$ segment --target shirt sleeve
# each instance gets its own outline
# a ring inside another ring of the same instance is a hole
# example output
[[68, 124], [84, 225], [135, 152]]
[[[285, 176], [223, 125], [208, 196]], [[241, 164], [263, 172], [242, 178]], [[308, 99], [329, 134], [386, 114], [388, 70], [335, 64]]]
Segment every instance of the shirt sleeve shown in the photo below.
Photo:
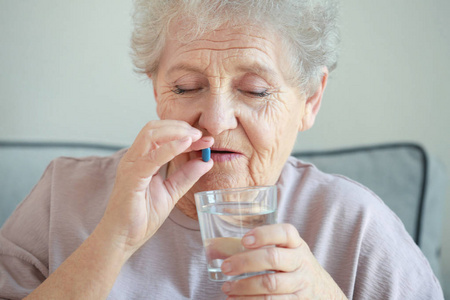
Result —
[[53, 172], [53, 162], [47, 168], [38, 183], [12, 214], [0, 230], [0, 299], [21, 299], [29, 294], [43, 282], [49, 276], [48, 257], [50, 211], [51, 187]]

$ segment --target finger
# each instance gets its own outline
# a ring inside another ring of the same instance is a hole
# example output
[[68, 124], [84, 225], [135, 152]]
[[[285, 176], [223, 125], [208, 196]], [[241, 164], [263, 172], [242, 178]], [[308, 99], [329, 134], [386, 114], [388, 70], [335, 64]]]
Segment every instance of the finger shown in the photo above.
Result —
[[259, 275], [235, 281], [230, 281], [223, 284], [222, 291], [228, 295], [237, 295], [241, 296], [256, 295], [280, 295], [293, 294], [302, 289], [306, 282], [300, 278], [300, 276], [295, 273], [269, 273], [267, 274]]
[[158, 148], [163, 144], [172, 141], [180, 139], [187, 136], [191, 137], [192, 141], [196, 141], [201, 138], [202, 133], [197, 129], [192, 127], [186, 122], [171, 120], [161, 120], [157, 121], [151, 121], [141, 130], [135, 140], [126, 154], [128, 159], [134, 161], [139, 157], [146, 156], [150, 151]]
[[266, 248], [262, 248], [255, 250], [238, 253], [226, 259], [222, 264], [222, 272], [228, 275], [237, 275], [245, 273], [259, 272], [267, 270], [273, 270], [287, 272], [291, 272], [297, 270], [300, 266], [302, 257], [299, 249], [292, 249], [273, 247], [268, 247]]
[[[302, 288], [302, 283], [301, 279], [291, 273], [270, 273], [251, 277], [235, 281], [226, 282], [222, 287], [222, 291], [228, 295], [250, 296], [264, 295], [268, 294], [273, 295], [284, 295], [289, 294], [294, 295], [294, 293]], [[248, 300], [253, 298], [244, 298]]]
[[145, 124], [144, 128], [148, 127], [149, 128], [159, 128], [169, 126], [176, 126], [188, 128], [193, 128], [190, 124], [186, 122], [181, 120], [164, 119], [162, 120], [153, 120], [146, 123], [148, 124]]
[[204, 136], [199, 139], [200, 140], [194, 141], [193, 141], [192, 145], [184, 152], [187, 152], [196, 151], [204, 149], [212, 146], [214, 142], [214, 138], [210, 136]]
[[159, 137], [162, 138], [167, 138], [168, 133], [170, 135], [178, 136], [178, 139], [182, 137], [184, 132], [188, 132], [192, 131], [198, 133], [201, 131], [191, 126], [187, 123], [183, 121], [173, 120], [154, 120], [156, 121], [151, 121], [146, 124], [141, 130], [135, 139], [144, 139], [150, 135], [154, 135], [158, 138], [158, 135], [155, 135], [160, 132], [162, 133]]
[[[157, 132], [155, 131], [152, 136], [154, 140], [159, 142], [150, 142], [146, 141], [145, 143], [153, 143], [154, 147], [147, 147], [148, 151], [144, 153], [144, 151], [141, 156], [148, 155], [148, 152], [159, 148], [162, 144], [185, 137], [190, 136], [192, 139], [192, 143], [190, 147], [182, 152], [188, 152], [201, 150], [212, 146], [214, 142], [214, 138], [210, 136], [205, 136], [201, 137], [201, 131], [194, 131], [190, 130], [181, 132], [179, 128], [165, 128], [164, 131], [161, 130]], [[172, 131], [172, 136], [170, 132], [170, 131]]]
[[183, 165], [166, 179], [165, 184], [168, 192], [173, 200], [176, 201], [184, 195], [199, 179], [213, 167], [213, 160], [207, 161], [209, 162], [204, 162], [200, 159], [194, 159], [189, 161]]
[[245, 234], [242, 240], [243, 245], [247, 248], [256, 248], [269, 245], [276, 245], [280, 247], [292, 248], [296, 248], [306, 244], [301, 238], [297, 230], [293, 225], [289, 224], [272, 224], [258, 227], [252, 230]]
[[[167, 163], [171, 160], [176, 156], [183, 152], [190, 146], [192, 142], [190, 137], [184, 137], [184, 138], [166, 143], [160, 146], [159, 148], [149, 152], [147, 156], [137, 158], [137, 160], [130, 163], [132, 169], [131, 173], [133, 178], [138, 177], [145, 180], [150, 179], [153, 175], [157, 173], [161, 166]], [[132, 177], [127, 179], [132, 180]]]

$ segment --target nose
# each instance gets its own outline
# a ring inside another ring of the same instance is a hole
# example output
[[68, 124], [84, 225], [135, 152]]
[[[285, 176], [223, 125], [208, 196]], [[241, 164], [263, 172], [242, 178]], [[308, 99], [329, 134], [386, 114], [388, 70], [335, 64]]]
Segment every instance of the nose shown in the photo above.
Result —
[[203, 129], [213, 136], [216, 136], [228, 130], [234, 129], [237, 127], [238, 123], [235, 106], [231, 99], [222, 94], [215, 94], [208, 98], [204, 103], [199, 120], [200, 129]]

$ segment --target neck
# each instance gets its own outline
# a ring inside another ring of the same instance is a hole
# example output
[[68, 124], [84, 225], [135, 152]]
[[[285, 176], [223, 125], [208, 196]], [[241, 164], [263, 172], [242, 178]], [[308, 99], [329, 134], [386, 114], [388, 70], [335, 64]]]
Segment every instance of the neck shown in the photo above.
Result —
[[198, 220], [197, 212], [195, 202], [192, 197], [192, 200], [187, 194], [181, 198], [176, 205], [177, 208], [187, 216], [195, 220]]

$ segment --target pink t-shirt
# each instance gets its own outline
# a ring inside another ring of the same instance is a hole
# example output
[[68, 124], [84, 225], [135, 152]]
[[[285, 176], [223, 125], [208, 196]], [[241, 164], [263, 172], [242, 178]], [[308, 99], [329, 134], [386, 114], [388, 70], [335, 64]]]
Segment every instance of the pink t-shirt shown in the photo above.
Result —
[[[290, 157], [284, 167], [277, 184], [279, 200], [278, 222], [293, 223], [323, 267], [327, 270], [349, 299], [443, 299], [442, 290], [426, 259], [404, 228], [398, 217], [372, 192], [363, 186], [342, 176], [323, 173], [313, 166]], [[51, 163], [37, 185], [11, 216], [0, 230], [0, 299], [22, 299], [45, 280], [92, 232], [103, 215], [114, 182], [117, 165], [125, 150], [123, 150], [109, 157], [59, 158]], [[221, 284], [207, 280], [206, 262], [198, 222], [186, 216], [175, 208], [156, 234], [129, 259], [121, 271], [107, 299], [194, 299], [198, 300], [224, 299], [225, 295], [221, 291]]]

